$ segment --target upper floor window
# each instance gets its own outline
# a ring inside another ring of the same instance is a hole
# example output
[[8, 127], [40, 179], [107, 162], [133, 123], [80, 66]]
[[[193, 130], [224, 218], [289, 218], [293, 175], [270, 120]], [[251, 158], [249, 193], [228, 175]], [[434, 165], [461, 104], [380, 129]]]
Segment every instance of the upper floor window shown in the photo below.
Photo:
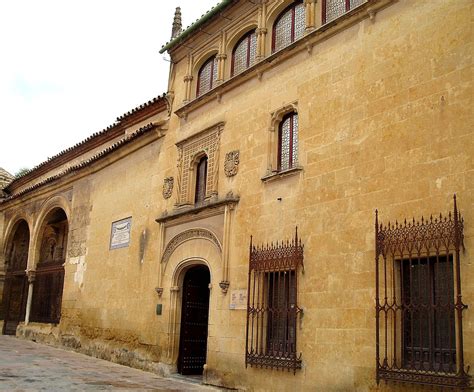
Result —
[[305, 7], [302, 1], [299, 1], [294, 3], [281, 14], [274, 23], [273, 29], [272, 52], [275, 52], [287, 46], [296, 40], [302, 37], [305, 29]]
[[197, 167], [196, 174], [195, 197], [195, 203], [198, 203], [204, 201], [206, 194], [207, 172], [208, 159], [206, 155], [199, 160]]
[[256, 41], [256, 34], [254, 30], [242, 37], [235, 47], [233, 51], [232, 57], [231, 74], [233, 76], [243, 71], [251, 66], [255, 63], [256, 49], [257, 44]]
[[323, 0], [322, 7], [322, 20], [323, 24], [331, 21], [341, 16], [345, 13], [367, 1], [368, 0]]
[[297, 166], [298, 158], [298, 114], [295, 112], [291, 112], [284, 116], [279, 126], [278, 145], [278, 171], [290, 169]]
[[198, 74], [197, 91], [197, 97], [207, 92], [213, 88], [217, 79], [217, 61], [215, 56], [213, 56], [206, 61], [200, 69]]

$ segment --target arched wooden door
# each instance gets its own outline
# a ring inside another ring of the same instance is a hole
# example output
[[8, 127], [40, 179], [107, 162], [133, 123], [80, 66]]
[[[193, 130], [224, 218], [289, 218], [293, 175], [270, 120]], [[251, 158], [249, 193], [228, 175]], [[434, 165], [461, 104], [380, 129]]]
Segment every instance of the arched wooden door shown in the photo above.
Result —
[[27, 301], [28, 283], [26, 272], [28, 256], [29, 240], [30, 234], [28, 226], [25, 221], [21, 221], [17, 226], [11, 244], [7, 247], [6, 264], [6, 272], [4, 285], [3, 298], [4, 324], [2, 334], [15, 335], [19, 322], [24, 321]]
[[206, 362], [208, 327], [209, 301], [209, 292], [210, 274], [208, 268], [204, 266], [196, 266], [188, 270], [185, 274], [183, 284], [183, 288], [181, 320], [180, 341], [178, 361], [178, 372], [185, 375], [203, 374], [203, 367]]

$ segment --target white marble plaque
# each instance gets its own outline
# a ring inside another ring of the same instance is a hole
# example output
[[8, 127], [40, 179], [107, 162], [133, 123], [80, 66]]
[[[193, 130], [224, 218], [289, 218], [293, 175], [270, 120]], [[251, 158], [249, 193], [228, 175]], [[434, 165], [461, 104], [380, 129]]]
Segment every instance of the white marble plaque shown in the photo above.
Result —
[[132, 218], [130, 217], [112, 223], [111, 233], [110, 250], [119, 248], [128, 247], [130, 240], [131, 228]]
[[229, 308], [233, 310], [246, 310], [247, 308], [247, 289], [237, 289], [236, 290], [232, 290], [231, 289], [230, 304]]

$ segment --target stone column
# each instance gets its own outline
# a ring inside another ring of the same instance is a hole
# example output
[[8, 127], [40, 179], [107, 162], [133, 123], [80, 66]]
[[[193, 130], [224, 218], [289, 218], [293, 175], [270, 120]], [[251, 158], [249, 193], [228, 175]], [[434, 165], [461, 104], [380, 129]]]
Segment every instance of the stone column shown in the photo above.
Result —
[[192, 73], [192, 55], [188, 53], [187, 60], [188, 58], [187, 67], [187, 72], [185, 76], [184, 75], [185, 91], [185, 95], [183, 103], [188, 103], [191, 99], [191, 93], [193, 76]]
[[266, 41], [267, 29], [266, 25], [267, 7], [266, 1], [261, 1], [259, 5], [258, 12], [258, 26], [256, 30], [257, 49], [256, 50], [256, 60], [259, 61], [265, 58], [266, 44], [265, 46]]
[[34, 283], [36, 276], [36, 271], [34, 270], [29, 270], [27, 271], [28, 281], [28, 292], [26, 309], [25, 318], [25, 326], [28, 325], [30, 317], [32, 301]]
[[222, 83], [225, 79], [225, 61], [227, 57], [226, 52], [226, 33], [222, 30], [220, 37], [219, 49], [219, 53], [216, 55], [217, 65], [217, 77], [216, 84], [218, 85]]

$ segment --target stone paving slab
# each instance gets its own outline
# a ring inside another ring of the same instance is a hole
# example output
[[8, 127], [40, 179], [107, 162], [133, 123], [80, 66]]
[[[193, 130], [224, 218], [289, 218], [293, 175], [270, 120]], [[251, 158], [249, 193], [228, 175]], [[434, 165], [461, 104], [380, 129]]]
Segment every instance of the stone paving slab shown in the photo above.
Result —
[[171, 392], [190, 391], [217, 391], [221, 389], [176, 379], [164, 378], [151, 373], [131, 368], [77, 353], [18, 339], [11, 336], [0, 335], [0, 391], [12, 391], [21, 392], [46, 391], [50, 392], [61, 391], [109, 391], [113, 390], [124, 391], [167, 391]]

